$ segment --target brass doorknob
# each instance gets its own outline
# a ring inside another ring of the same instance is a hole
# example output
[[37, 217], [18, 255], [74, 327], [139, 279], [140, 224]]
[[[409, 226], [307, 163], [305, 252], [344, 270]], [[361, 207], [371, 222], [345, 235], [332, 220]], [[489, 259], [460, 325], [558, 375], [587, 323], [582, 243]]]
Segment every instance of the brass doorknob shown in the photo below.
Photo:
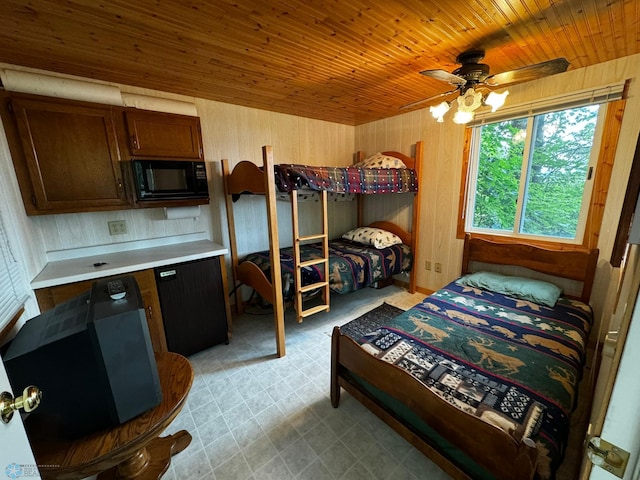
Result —
[[23, 395], [14, 399], [11, 393], [5, 391], [0, 394], [0, 418], [3, 423], [8, 423], [11, 419], [15, 411], [22, 408], [26, 412], [30, 412], [36, 409], [40, 403], [42, 398], [42, 393], [38, 387], [32, 386], [28, 386], [23, 391]]

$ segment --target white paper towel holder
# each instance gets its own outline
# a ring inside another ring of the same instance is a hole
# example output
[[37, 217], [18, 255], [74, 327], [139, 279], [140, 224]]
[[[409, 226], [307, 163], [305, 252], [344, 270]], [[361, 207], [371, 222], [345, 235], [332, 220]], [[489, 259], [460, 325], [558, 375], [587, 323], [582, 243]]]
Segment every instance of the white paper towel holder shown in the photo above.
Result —
[[164, 207], [164, 215], [165, 219], [178, 219], [191, 218], [195, 219], [200, 216], [200, 204], [195, 206], [173, 207]]

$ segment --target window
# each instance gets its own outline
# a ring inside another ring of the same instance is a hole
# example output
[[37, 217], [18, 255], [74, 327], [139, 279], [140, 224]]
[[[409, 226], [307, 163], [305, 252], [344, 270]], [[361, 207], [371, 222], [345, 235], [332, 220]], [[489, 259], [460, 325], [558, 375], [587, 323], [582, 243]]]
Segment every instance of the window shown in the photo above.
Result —
[[28, 297], [24, 275], [11, 247], [1, 212], [0, 213], [0, 331], [17, 314]]
[[490, 237], [494, 235], [514, 237], [538, 244], [561, 243], [568, 246], [595, 248], [598, 244], [630, 80], [615, 84], [539, 99], [528, 104], [517, 104], [501, 109], [500, 113], [480, 112], [465, 131], [457, 231], [456, 236], [461, 239], [468, 233]]
[[581, 241], [588, 209], [592, 170], [598, 151], [596, 134], [600, 105], [590, 105], [581, 107], [551, 112], [482, 125], [474, 128], [470, 176], [471, 191], [476, 193], [469, 196], [466, 231], [540, 237]]

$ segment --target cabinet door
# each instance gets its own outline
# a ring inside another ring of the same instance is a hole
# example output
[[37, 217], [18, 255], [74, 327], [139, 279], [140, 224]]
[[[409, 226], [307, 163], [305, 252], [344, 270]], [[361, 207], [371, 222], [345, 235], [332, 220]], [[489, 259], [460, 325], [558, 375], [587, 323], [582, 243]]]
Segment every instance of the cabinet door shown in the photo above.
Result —
[[123, 185], [112, 108], [108, 106], [58, 100], [32, 99], [18, 96], [11, 100], [33, 190], [34, 202], [39, 213], [52, 213], [75, 212], [124, 208], [129, 206]]
[[[131, 273], [136, 280], [140, 291], [144, 307], [151, 340], [154, 351], [159, 352], [168, 352], [159, 300], [155, 280], [154, 271], [149, 269]], [[63, 302], [90, 290], [95, 280], [88, 280], [78, 282], [34, 290], [41, 311], [44, 312]]]
[[124, 111], [129, 137], [129, 147], [132, 158], [150, 158], [195, 159], [203, 159], [202, 143], [199, 118], [190, 116], [132, 109]]
[[159, 297], [156, 285], [154, 271], [149, 269], [133, 273], [138, 284], [145, 309], [151, 339], [155, 352], [168, 352]]

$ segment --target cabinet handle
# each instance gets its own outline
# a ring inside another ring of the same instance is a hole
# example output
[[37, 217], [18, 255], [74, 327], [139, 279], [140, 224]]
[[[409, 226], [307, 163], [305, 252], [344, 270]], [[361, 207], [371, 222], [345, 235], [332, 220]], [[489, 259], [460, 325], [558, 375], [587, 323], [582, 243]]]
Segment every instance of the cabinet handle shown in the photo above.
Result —
[[117, 186], [120, 191], [123, 191], [123, 185], [122, 180], [118, 178], [117, 181]]
[[147, 305], [148, 316], [149, 314], [149, 319], [152, 319], [153, 318], [153, 314], [151, 305], [149, 305], [148, 307]]
[[134, 148], [135, 149], [139, 149], [139, 145], [138, 140], [136, 135], [135, 134], [131, 136], [131, 141]]

